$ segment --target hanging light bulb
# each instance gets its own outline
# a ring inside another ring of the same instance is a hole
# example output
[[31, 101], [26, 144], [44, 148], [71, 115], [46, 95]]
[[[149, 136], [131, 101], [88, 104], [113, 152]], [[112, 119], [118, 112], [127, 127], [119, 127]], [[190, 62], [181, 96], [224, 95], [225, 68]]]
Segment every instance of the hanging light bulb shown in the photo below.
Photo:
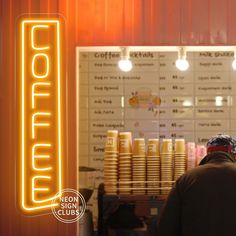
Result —
[[232, 63], [232, 67], [235, 71], [236, 69], [236, 48], [234, 51], [234, 59]]
[[236, 58], [235, 58], [232, 63], [232, 66], [235, 71], [236, 69]]
[[178, 52], [178, 58], [175, 63], [176, 67], [181, 71], [186, 71], [189, 67], [189, 63], [186, 59], [186, 50], [182, 47], [181, 46]]
[[132, 68], [132, 63], [129, 59], [129, 51], [128, 47], [122, 47], [121, 50], [120, 56], [121, 58], [119, 62], [118, 63], [119, 68], [123, 71], [125, 72], [129, 72]]

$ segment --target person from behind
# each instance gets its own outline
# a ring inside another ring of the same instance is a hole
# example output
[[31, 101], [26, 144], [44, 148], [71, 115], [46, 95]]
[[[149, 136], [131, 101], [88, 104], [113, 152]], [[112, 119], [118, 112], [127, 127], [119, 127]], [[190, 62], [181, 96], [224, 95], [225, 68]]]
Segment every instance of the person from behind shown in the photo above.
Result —
[[157, 236], [236, 236], [236, 165], [235, 161], [236, 151], [236, 140], [228, 135], [219, 134], [211, 138], [207, 144], [207, 154], [200, 163], [199, 166], [187, 172], [177, 180], [168, 197], [157, 225]]

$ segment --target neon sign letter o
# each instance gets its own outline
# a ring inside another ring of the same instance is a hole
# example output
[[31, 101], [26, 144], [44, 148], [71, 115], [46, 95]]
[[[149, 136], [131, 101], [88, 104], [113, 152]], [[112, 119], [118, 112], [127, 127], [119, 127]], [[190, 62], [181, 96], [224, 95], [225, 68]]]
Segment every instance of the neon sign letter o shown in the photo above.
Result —
[[[49, 72], [49, 58], [47, 54], [43, 53], [38, 53], [40, 54], [36, 54], [33, 56], [32, 63], [32, 73], [35, 78], [44, 78], [48, 76]], [[44, 73], [36, 74], [35, 69], [35, 61], [39, 60], [36, 58], [40, 58], [40, 57], [44, 58], [45, 64], [46, 64], [45, 68], [46, 68]]]

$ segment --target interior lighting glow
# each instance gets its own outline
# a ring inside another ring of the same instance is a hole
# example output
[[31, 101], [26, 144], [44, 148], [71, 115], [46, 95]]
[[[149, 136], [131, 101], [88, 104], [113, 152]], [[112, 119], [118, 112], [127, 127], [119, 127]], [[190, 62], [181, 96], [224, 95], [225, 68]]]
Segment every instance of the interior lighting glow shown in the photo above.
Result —
[[179, 69], [180, 71], [184, 71], [188, 70], [189, 66], [189, 63], [186, 58], [186, 50], [182, 47], [181, 47], [178, 52], [178, 58], [175, 63], [175, 64], [178, 70]]
[[193, 105], [191, 101], [190, 100], [186, 100], [183, 102], [183, 106], [188, 107]]
[[232, 67], [235, 71], [236, 69], [236, 49], [235, 47], [234, 54], [234, 59], [232, 63]]
[[232, 63], [232, 67], [235, 71], [236, 69], [236, 59], [234, 59]]
[[129, 49], [127, 47], [123, 47], [122, 49], [121, 47], [121, 58], [119, 62], [118, 63], [119, 68], [123, 71], [126, 72], [127, 72], [131, 71], [133, 66], [132, 67], [132, 63], [129, 59], [130, 55], [129, 54]]
[[215, 105], [218, 106], [222, 106], [223, 104], [222, 99], [223, 101], [223, 97], [221, 96], [216, 96], [215, 99]]

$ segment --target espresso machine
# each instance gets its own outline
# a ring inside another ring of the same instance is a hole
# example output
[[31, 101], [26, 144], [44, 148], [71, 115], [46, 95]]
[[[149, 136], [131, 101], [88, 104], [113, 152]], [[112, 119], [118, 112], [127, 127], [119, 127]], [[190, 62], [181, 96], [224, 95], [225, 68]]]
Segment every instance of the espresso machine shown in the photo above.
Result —
[[160, 216], [160, 213], [163, 207], [166, 199], [160, 196], [148, 195], [106, 195], [104, 188], [104, 184], [100, 184], [98, 188], [98, 235], [101, 236], [157, 236], [156, 226]]
[[[96, 169], [90, 167], [80, 166], [79, 169], [79, 191], [82, 195], [86, 202], [86, 206], [94, 191], [95, 185], [95, 177]], [[78, 236], [94, 236], [93, 222], [93, 218], [92, 213], [89, 209], [86, 209], [84, 214], [82, 218], [79, 221], [79, 223]]]

